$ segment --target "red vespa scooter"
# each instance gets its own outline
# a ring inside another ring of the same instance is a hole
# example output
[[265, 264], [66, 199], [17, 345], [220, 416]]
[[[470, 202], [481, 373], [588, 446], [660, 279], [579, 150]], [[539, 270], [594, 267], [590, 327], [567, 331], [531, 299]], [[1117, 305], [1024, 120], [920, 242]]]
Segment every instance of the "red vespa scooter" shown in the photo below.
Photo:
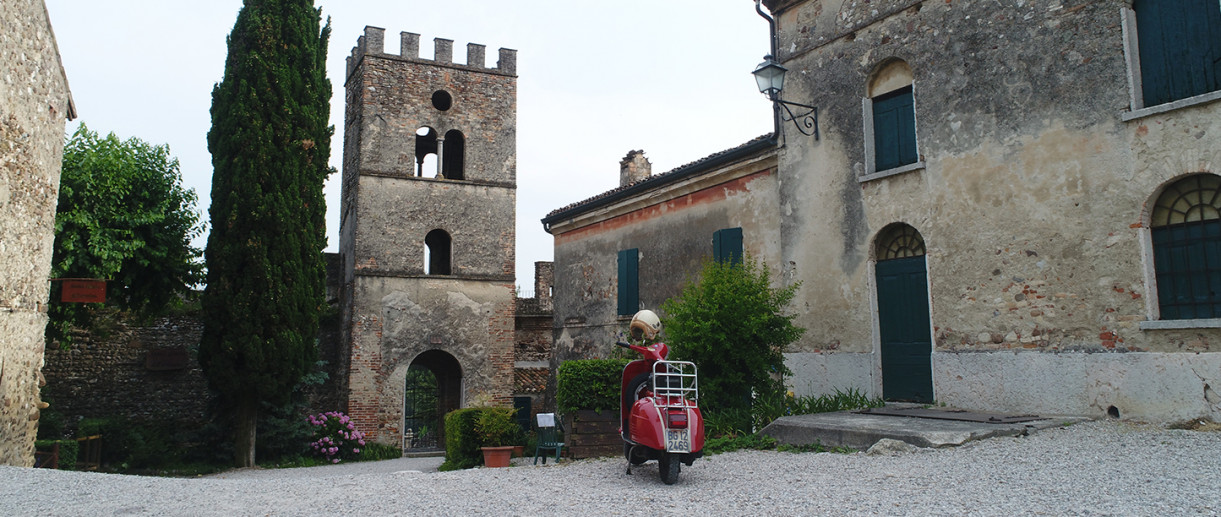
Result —
[[676, 483], [680, 470], [680, 463], [689, 466], [703, 455], [704, 431], [702, 415], [698, 406], [698, 393], [697, 370], [694, 363], [682, 361], [667, 361], [668, 347], [663, 343], [642, 344], [654, 340], [661, 328], [660, 320], [652, 311], [642, 310], [635, 315], [631, 323], [630, 334], [640, 345], [622, 342], [615, 344], [641, 354], [644, 358], [630, 362], [623, 370], [621, 389], [621, 435], [624, 440], [624, 454], [628, 461], [627, 474], [631, 475], [631, 467], [653, 459], [658, 461], [661, 480], [667, 485]]

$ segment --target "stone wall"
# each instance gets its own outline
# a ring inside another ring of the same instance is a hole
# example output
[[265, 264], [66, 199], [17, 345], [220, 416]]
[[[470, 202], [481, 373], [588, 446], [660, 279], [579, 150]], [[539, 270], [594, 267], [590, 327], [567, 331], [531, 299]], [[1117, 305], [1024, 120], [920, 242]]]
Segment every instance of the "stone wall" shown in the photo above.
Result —
[[[198, 362], [198, 346], [204, 324], [197, 314], [160, 317], [143, 327], [115, 319], [108, 331], [92, 334], [78, 331], [71, 346], [65, 349], [50, 345], [46, 350], [44, 372], [47, 384], [41, 392], [51, 404], [50, 409], [65, 417], [65, 431], [71, 435], [80, 419], [118, 417], [137, 422], [174, 423], [181, 426], [197, 428], [209, 420], [214, 399], [206, 377]], [[341, 409], [343, 401], [338, 383], [339, 333], [337, 317], [322, 321], [319, 336], [319, 359], [327, 362], [323, 369], [329, 377], [322, 385], [311, 387], [306, 393], [306, 404], [311, 413]], [[102, 316], [109, 322], [117, 317], [112, 312]]]
[[75, 116], [47, 11], [42, 0], [13, 0], [0, 9], [0, 122], [0, 464], [23, 466], [33, 465], [33, 449], [39, 415], [39, 370], [42, 366], [54, 224], [66, 120]]
[[120, 324], [103, 338], [79, 332], [70, 348], [47, 347], [44, 371], [47, 382], [42, 394], [53, 404], [50, 409], [66, 417], [66, 432], [71, 433], [81, 418], [123, 417], [134, 421], [173, 422], [185, 427], [199, 428], [207, 421], [209, 404], [211, 400], [205, 376], [198, 362], [198, 346], [203, 324], [197, 316], [164, 317], [143, 328]]
[[[65, 416], [65, 432], [72, 436], [80, 419], [118, 417], [137, 422], [173, 423], [186, 428], [198, 428], [208, 421], [214, 400], [205, 375], [198, 362], [198, 347], [204, 325], [198, 313], [193, 313], [157, 318], [145, 326], [122, 320], [116, 313], [108, 311], [101, 316], [109, 330], [97, 333], [77, 332], [71, 346], [64, 350], [53, 344], [46, 349], [44, 373], [47, 383], [41, 393], [51, 404], [50, 410]], [[306, 393], [306, 403], [311, 413], [341, 409], [344, 402], [340, 388], [341, 361], [338, 314], [320, 320], [318, 359], [325, 362], [323, 370], [329, 376], [322, 385], [309, 387]], [[338, 255], [325, 253], [327, 268], [327, 298], [334, 312], [338, 294]]]

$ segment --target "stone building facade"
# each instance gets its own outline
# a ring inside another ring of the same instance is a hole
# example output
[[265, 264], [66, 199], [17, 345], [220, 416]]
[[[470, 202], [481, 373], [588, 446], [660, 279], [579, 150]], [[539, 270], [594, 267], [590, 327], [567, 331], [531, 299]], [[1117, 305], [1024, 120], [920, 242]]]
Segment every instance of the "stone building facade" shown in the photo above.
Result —
[[679, 294], [683, 283], [698, 273], [704, 260], [714, 259], [722, 239], [736, 244], [739, 257], [743, 252], [778, 269], [780, 257], [780, 214], [776, 143], [769, 135], [655, 176], [642, 151], [631, 151], [620, 163], [620, 187], [595, 197], [551, 212], [543, 220], [544, 227], [554, 235], [555, 317], [553, 368], [567, 360], [608, 356], [638, 309], [658, 310], [663, 301]]
[[13, 0], [0, 10], [0, 75], [0, 206], [0, 465], [31, 466], [40, 407], [39, 388], [42, 366], [54, 224], [66, 121], [76, 116], [46, 7], [42, 0]]
[[[1160, 420], [1221, 416], [1220, 321], [1217, 317], [1221, 186], [1221, 8], [1214, 2], [1098, 0], [1067, 4], [1054, 0], [1006, 3], [918, 1], [763, 0], [775, 22], [775, 58], [789, 71], [782, 99], [820, 107], [820, 139], [801, 135], [791, 123], [778, 125], [775, 262], [783, 282], [802, 282], [792, 309], [807, 332], [786, 358], [795, 375], [787, 381], [797, 393], [816, 394], [850, 387], [893, 400], [934, 401], [970, 409], [1051, 414], [1105, 415]], [[601, 209], [587, 202], [564, 212], [571, 225], [556, 235], [557, 347], [589, 355], [589, 346], [560, 346], [584, 324], [575, 320], [588, 292], [613, 297], [613, 246], [572, 251], [569, 236], [588, 227], [578, 219]], [[585, 278], [569, 274], [582, 254], [603, 256], [603, 264]], [[617, 203], [649, 203], [644, 194]], [[664, 216], [648, 228], [665, 230]]]
[[[468, 44], [465, 64], [454, 63], [452, 41], [436, 38], [434, 59], [419, 58], [419, 35], [403, 32], [398, 56], [384, 53], [383, 29], [368, 26], [348, 60], [341, 218], [343, 344], [347, 354], [346, 398], [348, 411], [368, 435], [379, 442], [417, 446], [413, 441], [430, 440], [433, 447], [443, 443], [443, 424], [438, 415], [475, 402], [511, 406], [514, 376], [516, 137], [516, 51], [502, 48], [495, 68], [485, 67], [485, 46]], [[439, 393], [426, 407], [411, 403], [422, 390]], [[430, 378], [418, 386], [407, 379], [413, 379]]]

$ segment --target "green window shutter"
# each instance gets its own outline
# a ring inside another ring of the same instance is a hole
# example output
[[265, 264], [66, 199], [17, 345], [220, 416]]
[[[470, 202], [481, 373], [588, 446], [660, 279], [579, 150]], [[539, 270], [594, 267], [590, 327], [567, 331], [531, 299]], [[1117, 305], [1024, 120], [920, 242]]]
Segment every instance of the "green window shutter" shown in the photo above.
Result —
[[743, 235], [742, 228], [738, 227], [719, 230], [713, 233], [713, 256], [715, 261], [720, 262], [728, 262], [732, 264], [736, 264], [741, 263], [743, 251]]
[[877, 97], [873, 100], [874, 144], [876, 170], [885, 170], [917, 162], [914, 115], [913, 89], [909, 86]]
[[1167, 320], [1213, 318], [1221, 317], [1221, 220], [1213, 220], [1188, 223], [1152, 229], [1152, 234], [1159, 306], [1161, 318]]
[[636, 248], [620, 251], [618, 255], [618, 315], [633, 315], [639, 308], [639, 279], [638, 268], [639, 252]]
[[1147, 107], [1214, 91], [1221, 90], [1221, 3], [1216, 0], [1138, 0], [1132, 4], [1136, 15], [1143, 98]]

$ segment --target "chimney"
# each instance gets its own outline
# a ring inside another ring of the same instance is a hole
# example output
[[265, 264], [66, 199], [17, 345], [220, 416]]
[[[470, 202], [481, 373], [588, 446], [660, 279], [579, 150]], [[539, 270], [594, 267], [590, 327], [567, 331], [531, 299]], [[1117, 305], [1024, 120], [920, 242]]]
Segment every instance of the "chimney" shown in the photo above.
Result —
[[620, 187], [625, 186], [647, 178], [651, 175], [651, 164], [645, 156], [643, 150], [632, 150], [623, 159], [620, 164], [621, 169], [620, 174]]

